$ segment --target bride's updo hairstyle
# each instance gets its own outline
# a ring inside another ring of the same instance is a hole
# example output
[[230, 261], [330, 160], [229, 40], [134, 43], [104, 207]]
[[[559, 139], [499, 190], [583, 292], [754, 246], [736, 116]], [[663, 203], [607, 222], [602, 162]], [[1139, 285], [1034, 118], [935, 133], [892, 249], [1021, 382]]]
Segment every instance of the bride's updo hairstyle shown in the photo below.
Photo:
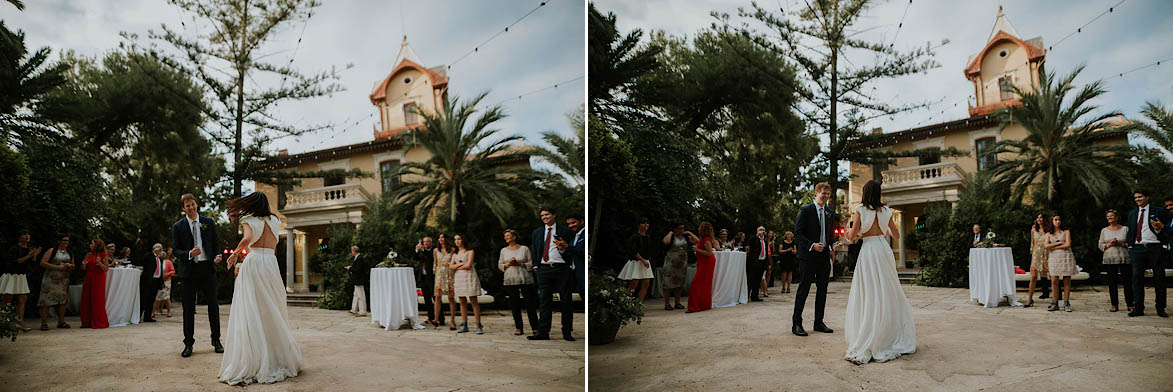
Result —
[[227, 213], [232, 221], [236, 221], [243, 215], [250, 215], [256, 217], [265, 217], [273, 215], [270, 210], [268, 200], [264, 193], [260, 192], [254, 192], [249, 195], [234, 199], [227, 202]]
[[881, 184], [873, 180], [869, 180], [863, 188], [862, 200], [861, 204], [867, 208], [873, 210], [878, 210], [886, 204], [881, 202]]

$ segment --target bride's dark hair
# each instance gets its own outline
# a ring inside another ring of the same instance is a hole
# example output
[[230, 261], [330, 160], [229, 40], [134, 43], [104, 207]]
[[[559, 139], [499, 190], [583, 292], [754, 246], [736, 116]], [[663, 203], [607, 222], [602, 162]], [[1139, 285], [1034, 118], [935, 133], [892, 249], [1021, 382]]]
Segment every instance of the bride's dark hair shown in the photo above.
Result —
[[227, 202], [227, 212], [230, 218], [234, 221], [238, 220], [241, 215], [250, 215], [256, 217], [264, 217], [273, 215], [270, 210], [268, 200], [264, 193], [260, 192], [254, 192], [249, 195], [234, 199]]
[[862, 195], [862, 205], [871, 210], [877, 210], [884, 206], [885, 204], [881, 202], [881, 184], [873, 180], [870, 180], [864, 185]]

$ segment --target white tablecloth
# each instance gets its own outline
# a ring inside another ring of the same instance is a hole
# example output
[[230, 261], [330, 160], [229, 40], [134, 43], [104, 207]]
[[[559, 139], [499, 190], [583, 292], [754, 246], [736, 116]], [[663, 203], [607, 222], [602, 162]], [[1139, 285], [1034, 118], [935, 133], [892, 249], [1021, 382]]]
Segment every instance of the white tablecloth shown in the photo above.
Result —
[[1011, 248], [1003, 247], [1001, 248], [971, 248], [969, 255], [969, 287], [971, 300], [983, 305], [988, 308], [994, 308], [1005, 298], [1008, 304], [1012, 306], [1023, 306], [1016, 299], [1013, 258]]
[[371, 268], [370, 283], [370, 293], [371, 317], [372, 323], [382, 326], [388, 330], [399, 329], [406, 322], [410, 321], [410, 326], [415, 329], [421, 329], [426, 328], [417, 322], [419, 317], [416, 287], [413, 269], [409, 267], [397, 267], [393, 268]]
[[725, 307], [748, 303], [748, 286], [746, 270], [746, 253], [739, 251], [714, 251], [716, 261], [714, 272], [712, 294], [713, 298], [712, 303], [714, 307]]
[[140, 278], [142, 271], [134, 268], [110, 268], [106, 273], [106, 311], [110, 326], [115, 327], [131, 324], [140, 324], [140, 303], [141, 299], [140, 288]]

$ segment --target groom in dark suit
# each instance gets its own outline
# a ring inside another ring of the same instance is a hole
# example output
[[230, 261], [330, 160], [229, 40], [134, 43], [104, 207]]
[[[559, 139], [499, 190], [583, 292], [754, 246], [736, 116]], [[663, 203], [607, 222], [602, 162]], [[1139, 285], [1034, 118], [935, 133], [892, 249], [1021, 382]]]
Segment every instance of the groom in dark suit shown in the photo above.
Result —
[[1170, 224], [1170, 215], [1164, 209], [1149, 204], [1149, 196], [1146, 190], [1139, 189], [1134, 192], [1134, 200], [1139, 207], [1129, 212], [1126, 223], [1129, 229], [1129, 244], [1131, 261], [1134, 310], [1127, 315], [1131, 317], [1144, 316], [1144, 290], [1143, 279], [1145, 270], [1151, 268], [1153, 272], [1156, 314], [1161, 317], [1169, 317], [1165, 311], [1166, 301], [1165, 276], [1163, 262], [1163, 243], [1169, 241], [1170, 231], [1164, 227]]
[[564, 226], [557, 226], [556, 213], [552, 208], [544, 207], [539, 211], [543, 226], [533, 230], [531, 237], [531, 256], [535, 270], [539, 295], [539, 317], [538, 334], [526, 338], [530, 340], [550, 340], [549, 333], [552, 327], [553, 297], [554, 292], [560, 293], [561, 325], [564, 341], [575, 341], [571, 334], [573, 317], [572, 290], [574, 281], [572, 267], [573, 257], [578, 255], [569, 249], [569, 241], [573, 240], [574, 232]]
[[792, 333], [799, 336], [808, 336], [802, 325], [802, 314], [812, 281], [817, 285], [814, 331], [827, 333], [834, 332], [823, 323], [824, 312], [832, 252], [837, 245], [832, 246], [833, 236], [833, 225], [837, 217], [827, 204], [831, 197], [832, 188], [826, 182], [815, 185], [815, 202], [801, 207], [798, 213], [794, 234], [797, 241], [797, 257], [799, 261], [800, 282], [796, 297], [792, 320]]
[[181, 357], [191, 357], [194, 340], [194, 318], [196, 290], [200, 290], [208, 305], [208, 314], [211, 332], [211, 342], [216, 353], [224, 353], [224, 348], [219, 340], [220, 330], [217, 296], [216, 264], [221, 261], [215, 221], [198, 215], [198, 201], [191, 193], [180, 196], [185, 216], [173, 225], [172, 244], [175, 259], [176, 275], [182, 286], [184, 346]]

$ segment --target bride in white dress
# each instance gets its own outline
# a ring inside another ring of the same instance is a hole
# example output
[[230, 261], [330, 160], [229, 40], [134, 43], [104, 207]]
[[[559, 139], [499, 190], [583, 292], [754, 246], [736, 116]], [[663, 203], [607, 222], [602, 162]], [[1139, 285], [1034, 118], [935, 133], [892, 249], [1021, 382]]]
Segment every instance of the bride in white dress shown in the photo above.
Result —
[[[277, 241], [275, 233], [279, 228], [280, 220], [270, 213], [268, 200], [263, 193], [255, 192], [247, 196], [228, 202], [228, 214], [234, 218], [242, 216], [243, 239], [227, 260], [228, 269], [236, 273], [231, 310], [227, 328], [225, 350], [219, 373], [219, 380], [232, 385], [256, 383], [271, 383], [297, 376], [302, 362], [302, 357], [289, 327], [285, 292], [274, 252]], [[237, 257], [242, 253], [247, 254], [240, 263], [236, 264]]]
[[852, 214], [853, 225], [847, 235], [849, 240], [862, 237], [862, 245], [856, 264], [847, 306], [845, 322], [847, 348], [845, 359], [856, 364], [863, 364], [871, 361], [884, 362], [916, 351], [915, 329], [910, 306], [900, 285], [892, 250], [886, 236], [899, 239], [896, 225], [892, 218], [892, 210], [880, 202], [881, 184], [870, 180], [863, 189], [863, 204], [856, 207]]

